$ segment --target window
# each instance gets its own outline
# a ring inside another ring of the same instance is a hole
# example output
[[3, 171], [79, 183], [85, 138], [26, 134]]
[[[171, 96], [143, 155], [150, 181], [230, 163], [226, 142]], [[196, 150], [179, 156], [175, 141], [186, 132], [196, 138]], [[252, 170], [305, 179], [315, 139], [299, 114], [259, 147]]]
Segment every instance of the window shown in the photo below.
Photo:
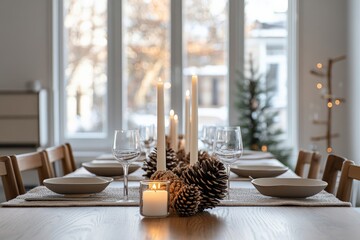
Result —
[[276, 90], [272, 103], [274, 108], [278, 110], [280, 119], [278, 123], [283, 130], [287, 132], [288, 121], [287, 117], [288, 87], [287, 81], [288, 77], [287, 70], [288, 60], [287, 46], [288, 40], [288, 0], [247, 0], [245, 3], [245, 42], [244, 46], [245, 50], [245, 65], [251, 54], [255, 60], [254, 62], [263, 76], [266, 76], [264, 80], [268, 86], [275, 86]]
[[59, 73], [58, 86], [61, 93], [59, 97], [59, 142], [70, 141], [76, 149], [110, 150], [114, 128], [133, 128], [149, 122], [156, 123], [156, 82], [160, 76], [166, 84], [166, 112], [175, 108], [181, 119], [185, 92], [190, 86], [191, 74], [199, 75], [199, 125], [208, 124], [238, 124], [233, 104], [235, 97], [233, 74], [245, 63], [250, 52], [257, 58], [260, 70], [269, 73], [265, 81], [277, 83], [277, 94], [273, 104], [282, 111], [283, 126], [287, 126], [288, 120], [288, 44], [288, 0], [247, 0], [243, 1], [193, 0], [134, 0], [118, 1], [96, 0], [63, 0], [55, 3], [59, 6], [57, 21], [59, 28]]
[[227, 102], [227, 83], [228, 75], [227, 64], [228, 20], [228, 1], [208, 0], [185, 0], [183, 10], [184, 57], [183, 61], [184, 85], [185, 89], [190, 89], [191, 77], [194, 74], [198, 75], [199, 81], [199, 129], [203, 124], [214, 125], [225, 125], [228, 123]]
[[124, 32], [123, 44], [124, 62], [123, 67], [124, 71], [123, 78], [126, 102], [124, 110], [127, 114], [123, 117], [124, 122], [123, 126], [130, 128], [135, 128], [139, 126], [150, 122], [156, 125], [156, 89], [155, 87], [159, 77], [166, 83], [167, 88], [165, 97], [168, 101], [166, 103], [166, 112], [170, 111], [170, 38], [170, 0], [145, 1], [141, 0], [127, 0], [124, 5], [123, 18], [123, 34]]
[[61, 118], [64, 122], [65, 138], [82, 137], [95, 137], [98, 135], [103, 135], [107, 127], [106, 117], [107, 85], [107, 1], [85, 1], [64, 0], [64, 47], [64, 77], [63, 81], [64, 93], [63, 97], [64, 107], [64, 113]]

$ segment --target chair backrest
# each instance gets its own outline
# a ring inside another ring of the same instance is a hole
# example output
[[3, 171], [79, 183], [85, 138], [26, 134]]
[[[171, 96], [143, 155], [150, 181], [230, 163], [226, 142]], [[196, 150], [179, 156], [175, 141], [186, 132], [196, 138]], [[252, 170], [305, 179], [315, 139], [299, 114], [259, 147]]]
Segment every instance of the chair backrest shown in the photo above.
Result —
[[50, 171], [50, 176], [52, 177], [56, 177], [56, 175], [54, 169], [54, 163], [57, 162], [61, 162], [63, 172], [63, 176], [64, 175], [68, 174], [74, 171], [73, 168], [71, 156], [68, 147], [65, 145], [59, 145], [57, 146], [51, 147], [44, 150], [44, 152], [49, 163]]
[[18, 187], [17, 185], [13, 167], [11, 161], [10, 157], [6, 156], [1, 156], [0, 159], [0, 175], [2, 179], [3, 189], [4, 189], [5, 197], [7, 201], [14, 198], [19, 195]]
[[305, 177], [304, 174], [305, 165], [308, 164], [310, 165], [309, 169], [308, 178], [311, 178], [316, 179], [320, 169], [321, 158], [321, 154], [317, 152], [300, 150], [298, 156], [297, 163], [295, 168], [295, 172], [298, 176], [303, 177]]
[[72, 172], [76, 170], [77, 169], [74, 156], [73, 153], [72, 147], [71, 147], [70, 143], [65, 143], [65, 146], [67, 149], [70, 157], [71, 169]]
[[328, 183], [327, 187], [324, 190], [330, 193], [335, 194], [335, 189], [339, 171], [340, 173], [343, 165], [343, 164], [347, 159], [343, 157], [332, 154], [330, 154], [327, 159], [323, 175], [322, 180]]
[[50, 168], [44, 152], [33, 152], [31, 153], [30, 153], [15, 155], [10, 156], [14, 170], [16, 180], [18, 187], [19, 192], [20, 194], [24, 194], [25, 193], [25, 189], [21, 174], [21, 172], [29, 170], [37, 170], [40, 184], [42, 184], [43, 180], [49, 178], [50, 178]]
[[343, 201], [349, 202], [350, 200], [353, 179], [360, 180], [360, 166], [356, 165], [354, 165], [354, 162], [349, 160], [344, 161], [344, 162], [342, 167], [340, 180], [338, 190], [336, 196], [339, 199]]

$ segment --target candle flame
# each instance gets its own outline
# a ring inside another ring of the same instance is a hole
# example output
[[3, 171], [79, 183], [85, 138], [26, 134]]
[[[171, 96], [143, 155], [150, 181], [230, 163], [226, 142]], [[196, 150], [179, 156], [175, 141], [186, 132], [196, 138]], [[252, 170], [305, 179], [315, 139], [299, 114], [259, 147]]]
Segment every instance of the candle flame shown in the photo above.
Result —
[[170, 89], [171, 87], [171, 83], [170, 82], [166, 82], [164, 85], [165, 89]]
[[176, 113], [174, 116], [174, 120], [178, 121], [176, 120], [178, 120], [178, 115]]
[[189, 97], [190, 97], [190, 90], [186, 90], [186, 96]]
[[323, 67], [322, 63], [317, 63], [316, 67], [319, 69], [321, 69]]
[[159, 84], [160, 83], [162, 83], [162, 80], [160, 76], [158, 79]]
[[151, 190], [156, 190], [157, 188], [155, 183], [153, 183], [151, 187]]
[[174, 116], [175, 113], [173, 109], [171, 109], [170, 112], [170, 116]]

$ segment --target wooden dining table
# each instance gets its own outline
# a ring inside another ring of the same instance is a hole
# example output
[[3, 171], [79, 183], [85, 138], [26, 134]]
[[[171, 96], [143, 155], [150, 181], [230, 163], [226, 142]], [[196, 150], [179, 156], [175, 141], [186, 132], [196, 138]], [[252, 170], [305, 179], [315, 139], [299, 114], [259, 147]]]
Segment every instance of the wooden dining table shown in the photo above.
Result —
[[[211, 239], [321, 239], [360, 239], [360, 211], [351, 207], [315, 207], [293, 206], [218, 206], [190, 217], [181, 217], [173, 215], [163, 218], [145, 218], [140, 215], [138, 206], [93, 206], [89, 207], [0, 207], [0, 239]], [[230, 183], [232, 188], [243, 187], [252, 188], [250, 181], [246, 179], [239, 179]], [[271, 163], [277, 165], [282, 165], [276, 160], [268, 159], [258, 163]], [[131, 181], [129, 186], [138, 186], [138, 181]], [[284, 176], [294, 176], [293, 172], [289, 170]], [[118, 180], [110, 184], [122, 185]]]

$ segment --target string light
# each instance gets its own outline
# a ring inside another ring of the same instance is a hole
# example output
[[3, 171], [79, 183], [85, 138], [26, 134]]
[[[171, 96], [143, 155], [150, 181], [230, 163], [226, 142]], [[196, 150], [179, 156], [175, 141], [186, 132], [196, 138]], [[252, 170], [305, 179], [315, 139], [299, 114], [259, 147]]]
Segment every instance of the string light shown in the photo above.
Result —
[[330, 147], [328, 147], [327, 150], [328, 153], [331, 153], [332, 152], [332, 148]]
[[340, 105], [341, 102], [340, 99], [336, 99], [334, 103], [336, 104], [334, 105]]
[[327, 104], [328, 108], [332, 108], [333, 107], [333, 103], [332, 102], [328, 102]]
[[317, 63], [316, 66], [319, 70], [320, 69], [323, 67], [322, 63]]
[[321, 83], [317, 83], [316, 87], [318, 88], [316, 89], [321, 89], [322, 88], [322, 84]]
[[268, 149], [266, 145], [263, 145], [261, 148], [261, 149], [263, 152], [267, 152], [267, 148]]

